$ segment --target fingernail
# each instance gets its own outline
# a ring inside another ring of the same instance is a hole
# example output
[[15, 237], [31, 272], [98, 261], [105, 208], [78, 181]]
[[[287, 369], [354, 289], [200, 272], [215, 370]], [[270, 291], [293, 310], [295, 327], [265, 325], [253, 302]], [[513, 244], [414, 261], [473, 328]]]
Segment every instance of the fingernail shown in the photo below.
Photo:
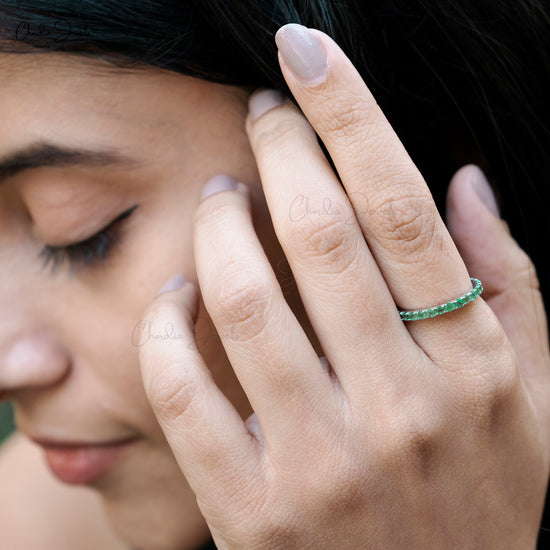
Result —
[[476, 170], [473, 171], [471, 180], [470, 181], [475, 192], [479, 198], [490, 212], [496, 217], [500, 217], [500, 212], [493, 190], [481, 168], [476, 166]]
[[200, 202], [211, 196], [217, 193], [227, 191], [233, 191], [237, 189], [237, 183], [234, 179], [227, 175], [221, 174], [214, 177], [207, 181], [203, 188], [200, 198]]
[[161, 289], [158, 294], [160, 295], [164, 293], [173, 291], [181, 289], [186, 283], [186, 277], [182, 274], [176, 274], [169, 279]]
[[281, 105], [285, 99], [284, 95], [278, 90], [265, 89], [254, 92], [249, 99], [249, 110], [252, 120], [255, 121], [269, 111]]
[[307, 83], [321, 78], [326, 74], [328, 67], [328, 62], [325, 49], [319, 38], [309, 31], [306, 27], [296, 24], [287, 24], [279, 29], [275, 37], [278, 48], [281, 55], [285, 62], [298, 79]]

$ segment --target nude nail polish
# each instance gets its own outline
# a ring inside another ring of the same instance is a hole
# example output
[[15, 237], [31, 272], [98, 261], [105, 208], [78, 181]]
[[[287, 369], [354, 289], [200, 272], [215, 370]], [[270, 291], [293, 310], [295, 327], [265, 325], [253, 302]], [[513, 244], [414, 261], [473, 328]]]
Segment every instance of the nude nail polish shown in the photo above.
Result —
[[161, 294], [181, 289], [186, 283], [186, 277], [182, 274], [177, 274], [172, 276], [161, 289], [158, 294]]
[[228, 175], [224, 174], [220, 174], [211, 178], [211, 179], [207, 181], [203, 188], [200, 198], [201, 203], [207, 198], [217, 193], [228, 191], [233, 191], [237, 189], [238, 185], [236, 181]]
[[328, 62], [325, 48], [317, 36], [309, 31], [306, 27], [296, 24], [289, 24], [280, 28], [276, 35], [276, 42], [282, 57], [285, 62], [299, 80], [305, 83], [320, 79], [326, 74], [328, 67]]
[[255, 121], [268, 112], [284, 103], [284, 95], [279, 90], [263, 89], [255, 92], [251, 95], [249, 102], [249, 110], [252, 121]]

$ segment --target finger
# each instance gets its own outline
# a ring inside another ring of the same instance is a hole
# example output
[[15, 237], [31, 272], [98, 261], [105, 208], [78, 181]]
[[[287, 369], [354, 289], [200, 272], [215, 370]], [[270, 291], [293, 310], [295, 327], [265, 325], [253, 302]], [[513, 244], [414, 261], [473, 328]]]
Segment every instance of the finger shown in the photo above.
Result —
[[[241, 183], [237, 189], [218, 192], [203, 199], [196, 212], [194, 239], [196, 267], [204, 302], [220, 336], [230, 362], [262, 426], [267, 441], [280, 435], [287, 437], [294, 430], [301, 430], [302, 423], [320, 422], [331, 415], [335, 405], [333, 383], [323, 370], [317, 355], [300, 324], [289, 307], [253, 227], [250, 204], [246, 187]], [[206, 192], [214, 185], [218, 191], [220, 182], [225, 183], [228, 189], [235, 189], [235, 183], [227, 176], [218, 176], [207, 183]]]
[[[261, 90], [250, 97], [250, 112], [246, 126], [249, 138], [258, 166], [266, 199], [276, 233], [291, 268], [309, 319], [344, 390], [372, 388], [372, 376], [380, 380], [381, 373], [367, 368], [386, 353], [384, 365], [404, 363], [398, 356], [410, 358], [414, 344], [400, 319], [392, 297], [366, 243], [348, 198], [318, 144], [312, 127], [291, 102], [283, 102], [282, 95], [270, 90]], [[385, 344], [399, 338], [401, 342], [398, 353]], [[391, 369], [385, 369], [384, 376], [392, 376]]]
[[483, 173], [477, 166], [469, 165], [458, 171], [452, 179], [447, 198], [447, 220], [450, 231], [469, 269], [484, 280], [485, 300], [497, 316], [514, 348], [522, 375], [540, 409], [550, 410], [549, 393], [550, 352], [548, 346], [548, 332], [544, 307], [535, 270], [531, 260], [512, 238], [506, 225], [499, 217], [498, 208], [490, 186]]
[[[277, 34], [281, 66], [287, 82], [304, 113], [324, 142], [355, 208], [358, 220], [372, 252], [396, 303], [404, 309], [419, 309], [443, 303], [457, 297], [471, 289], [470, 277], [438, 212], [424, 180], [359, 74], [334, 41], [323, 33], [296, 25], [282, 27]], [[468, 306], [469, 314], [484, 307], [477, 300]], [[454, 319], [462, 318], [464, 323], [471, 322], [458, 310], [452, 313]], [[419, 321], [430, 325], [435, 320]]]
[[259, 463], [258, 448], [239, 415], [215, 384], [195, 345], [193, 331], [193, 319], [197, 311], [198, 294], [194, 286], [188, 283], [178, 290], [173, 279], [165, 290], [171, 290], [160, 294], [145, 312], [140, 329], [139, 358], [144, 388], [159, 423], [182, 471], [199, 500], [205, 503], [220, 504], [230, 501], [238, 487], [244, 487], [253, 479]]

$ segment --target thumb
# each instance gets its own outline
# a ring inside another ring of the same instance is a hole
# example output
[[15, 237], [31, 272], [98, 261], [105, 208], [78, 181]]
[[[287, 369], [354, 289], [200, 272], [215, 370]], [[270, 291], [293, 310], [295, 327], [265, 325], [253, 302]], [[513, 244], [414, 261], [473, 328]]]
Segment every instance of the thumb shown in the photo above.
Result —
[[499, 319], [515, 351], [524, 381], [539, 411], [548, 409], [548, 393], [550, 389], [550, 358], [547, 322], [537, 277], [532, 261], [511, 236], [507, 224], [500, 219], [497, 204], [490, 185], [480, 168], [474, 165], [467, 165], [458, 170], [452, 179], [447, 196], [447, 222], [449, 230], [472, 277], [480, 278], [484, 287], [483, 297]]

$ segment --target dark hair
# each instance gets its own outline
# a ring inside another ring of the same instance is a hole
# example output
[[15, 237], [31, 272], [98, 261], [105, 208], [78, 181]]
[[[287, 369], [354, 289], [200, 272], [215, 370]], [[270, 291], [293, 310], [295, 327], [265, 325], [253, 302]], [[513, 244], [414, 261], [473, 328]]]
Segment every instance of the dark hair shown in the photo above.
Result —
[[0, 0], [0, 50], [12, 52], [64, 51], [102, 57], [123, 68], [144, 63], [209, 80], [241, 86], [287, 88], [279, 69], [273, 34], [285, 23], [296, 22], [325, 31], [340, 44], [362, 75], [428, 183], [440, 209], [452, 174], [476, 155], [500, 197], [503, 215], [521, 245], [529, 252], [538, 267], [543, 291], [550, 298], [550, 273], [544, 265], [546, 243], [550, 243], [550, 226], [547, 209], [550, 204], [550, 125], [546, 83], [550, 74], [550, 9], [544, 0], [388, 0], [384, 1], [354, 0], [185, 0]]
[[241, 86], [287, 88], [278, 66], [274, 35], [279, 26], [292, 21], [325, 31], [340, 44], [362, 75], [428, 183], [440, 209], [452, 174], [476, 155], [499, 196], [503, 214], [521, 245], [529, 252], [538, 268], [543, 292], [550, 299], [550, 272], [545, 265], [546, 245], [550, 243], [549, 209], [550, 203], [550, 125], [546, 83], [550, 74], [550, 9], [544, 0], [393, 0], [379, 1], [357, 0], [194, 0], [21, 0], [0, 1], [0, 51], [8, 52], [62, 51], [101, 57], [122, 68], [148, 64], [209, 80]]
[[550, 272], [544, 259], [550, 243], [550, 128], [547, 85], [550, 73], [550, 6], [543, 0], [333, 0], [14, 0], [0, 1], [0, 51], [11, 52], [63, 51], [102, 57], [122, 68], [144, 63], [214, 81], [242, 86], [287, 88], [278, 67], [274, 35], [279, 26], [293, 21], [331, 34], [355, 64], [425, 178], [441, 209], [451, 175], [476, 154], [486, 160], [480, 163], [499, 195], [503, 214], [515, 236], [536, 262], [547, 305], [550, 297]]

